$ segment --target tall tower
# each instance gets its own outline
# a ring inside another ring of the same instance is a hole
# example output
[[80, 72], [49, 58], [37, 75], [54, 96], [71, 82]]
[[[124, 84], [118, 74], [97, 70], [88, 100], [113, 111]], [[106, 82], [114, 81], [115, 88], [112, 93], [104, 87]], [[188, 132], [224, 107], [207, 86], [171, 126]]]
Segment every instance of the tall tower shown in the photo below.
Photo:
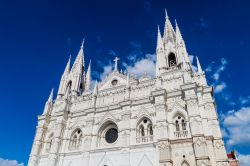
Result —
[[84, 62], [84, 42], [82, 45], [71, 69], [71, 59], [70, 57], [61, 78], [57, 97], [53, 101], [53, 89], [45, 105], [43, 114], [39, 116], [36, 133], [29, 161], [28, 166], [149, 166], [228, 166], [228, 161], [217, 115], [215, 101], [213, 97], [213, 88], [207, 84], [205, 73], [202, 69], [200, 60], [196, 56], [197, 71], [192, 68], [184, 41], [177, 22], [174, 29], [166, 11], [164, 31], [163, 36], [158, 26], [156, 53], [156, 76], [152, 79], [145, 74], [139, 78], [135, 78], [132, 73], [126, 73], [118, 70], [118, 57], [114, 61], [114, 69], [104, 80], [96, 81], [93, 90], [91, 84], [91, 61], [86, 72]]
[[157, 42], [156, 53], [157, 62], [156, 65], [156, 76], [159, 77], [163, 74], [171, 70], [176, 69], [180, 69], [186, 72], [191, 73], [191, 66], [187, 51], [186, 52], [186, 47], [179, 28], [177, 22], [176, 23], [176, 28], [175, 32], [168, 16], [166, 11], [164, 34], [162, 38], [159, 27], [158, 28]]

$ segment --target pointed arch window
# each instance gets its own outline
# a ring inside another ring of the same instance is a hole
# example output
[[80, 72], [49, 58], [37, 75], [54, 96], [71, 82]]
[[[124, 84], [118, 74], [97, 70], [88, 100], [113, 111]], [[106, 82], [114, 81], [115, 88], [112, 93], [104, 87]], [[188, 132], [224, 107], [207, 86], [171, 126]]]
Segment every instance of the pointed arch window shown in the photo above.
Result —
[[74, 149], [78, 149], [81, 145], [82, 141], [82, 137], [83, 135], [81, 129], [76, 129], [72, 134], [70, 140], [69, 149], [72, 149], [70, 150]]
[[187, 129], [187, 122], [183, 116], [179, 115], [174, 119], [175, 130], [174, 133], [175, 137], [179, 138], [183, 137], [187, 137], [188, 132]]
[[172, 67], [177, 65], [176, 55], [175, 54], [171, 52], [168, 56], [168, 63], [169, 67]]
[[153, 128], [151, 120], [150, 120], [147, 118], [142, 118], [137, 125], [137, 132], [136, 136], [137, 134], [136, 142], [139, 143], [149, 142], [153, 141]]

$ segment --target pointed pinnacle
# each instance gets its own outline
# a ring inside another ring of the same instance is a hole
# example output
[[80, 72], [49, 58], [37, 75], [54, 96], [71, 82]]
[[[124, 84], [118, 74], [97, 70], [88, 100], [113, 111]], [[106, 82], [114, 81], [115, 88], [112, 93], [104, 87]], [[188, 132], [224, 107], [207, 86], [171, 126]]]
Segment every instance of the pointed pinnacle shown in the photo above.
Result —
[[200, 74], [204, 73], [203, 72], [199, 61], [198, 56], [196, 56], [197, 66], [199, 75]]
[[89, 60], [89, 64], [88, 68], [87, 73], [91, 70], [91, 59]]
[[86, 75], [85, 78], [86, 76], [86, 89], [89, 90], [90, 89], [91, 79], [91, 60], [90, 60]]
[[52, 102], [53, 98], [53, 94], [54, 88], [52, 88], [50, 95], [48, 99], [48, 102]]
[[169, 19], [168, 12], [167, 14], [167, 9], [165, 7], [165, 18], [168, 19]]
[[84, 47], [85, 39], [84, 37], [81, 45], [81, 49], [85, 48]]
[[70, 71], [70, 67], [71, 59], [71, 55], [70, 55], [67, 63], [64, 71], [63, 75], [68, 74]]
[[178, 24], [176, 19], [175, 18], [175, 22], [176, 30], [178, 28]]
[[163, 47], [163, 45], [161, 33], [159, 28], [159, 24], [158, 26], [158, 30], [157, 39], [157, 48], [159, 48]]
[[129, 87], [130, 85], [130, 76], [128, 71], [127, 75], [127, 79], [126, 86]]
[[93, 94], [96, 95], [98, 90], [98, 84], [97, 80], [96, 80], [94, 89]]

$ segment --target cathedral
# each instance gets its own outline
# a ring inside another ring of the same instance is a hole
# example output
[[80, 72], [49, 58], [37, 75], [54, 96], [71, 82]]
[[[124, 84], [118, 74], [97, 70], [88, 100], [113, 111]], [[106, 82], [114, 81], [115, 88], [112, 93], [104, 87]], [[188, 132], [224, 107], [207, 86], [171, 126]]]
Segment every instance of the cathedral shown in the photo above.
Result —
[[158, 27], [156, 54], [155, 77], [151, 78], [146, 73], [139, 78], [128, 72], [119, 72], [118, 57], [115, 58], [112, 72], [104, 79], [97, 83], [91, 89], [91, 62], [85, 67], [84, 54], [84, 42], [81, 47], [72, 66], [70, 58], [61, 77], [57, 96], [53, 99], [53, 89], [45, 105], [44, 111], [38, 118], [35, 137], [29, 159], [28, 166], [229, 166], [229, 161], [226, 152], [220, 129], [212, 87], [207, 84], [206, 78], [199, 61], [196, 56], [197, 66], [195, 70], [192, 66], [184, 41], [177, 23], [174, 29], [166, 13], [164, 31], [162, 35]]

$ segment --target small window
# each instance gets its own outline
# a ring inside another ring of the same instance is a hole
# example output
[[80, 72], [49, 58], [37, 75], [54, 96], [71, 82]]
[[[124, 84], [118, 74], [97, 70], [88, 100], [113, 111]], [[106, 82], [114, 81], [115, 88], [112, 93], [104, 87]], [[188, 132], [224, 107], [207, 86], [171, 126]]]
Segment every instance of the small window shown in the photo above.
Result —
[[176, 123], [176, 131], [180, 131], [179, 124], [177, 120]]
[[152, 125], [149, 127], [150, 131], [150, 135], [153, 135], [153, 129]]
[[118, 130], [115, 128], [111, 128], [106, 132], [105, 136], [105, 140], [108, 142], [106, 143], [113, 143], [117, 140], [118, 136]]
[[117, 85], [118, 81], [119, 80], [115, 79], [110, 83], [114, 86]]
[[182, 122], [182, 130], [186, 130], [186, 123], [183, 119]]
[[170, 67], [172, 67], [177, 65], [176, 58], [176, 57], [174, 53], [170, 53], [168, 57], [169, 68]]
[[145, 136], [144, 128], [141, 124], [140, 128], [140, 132], [141, 136]]

